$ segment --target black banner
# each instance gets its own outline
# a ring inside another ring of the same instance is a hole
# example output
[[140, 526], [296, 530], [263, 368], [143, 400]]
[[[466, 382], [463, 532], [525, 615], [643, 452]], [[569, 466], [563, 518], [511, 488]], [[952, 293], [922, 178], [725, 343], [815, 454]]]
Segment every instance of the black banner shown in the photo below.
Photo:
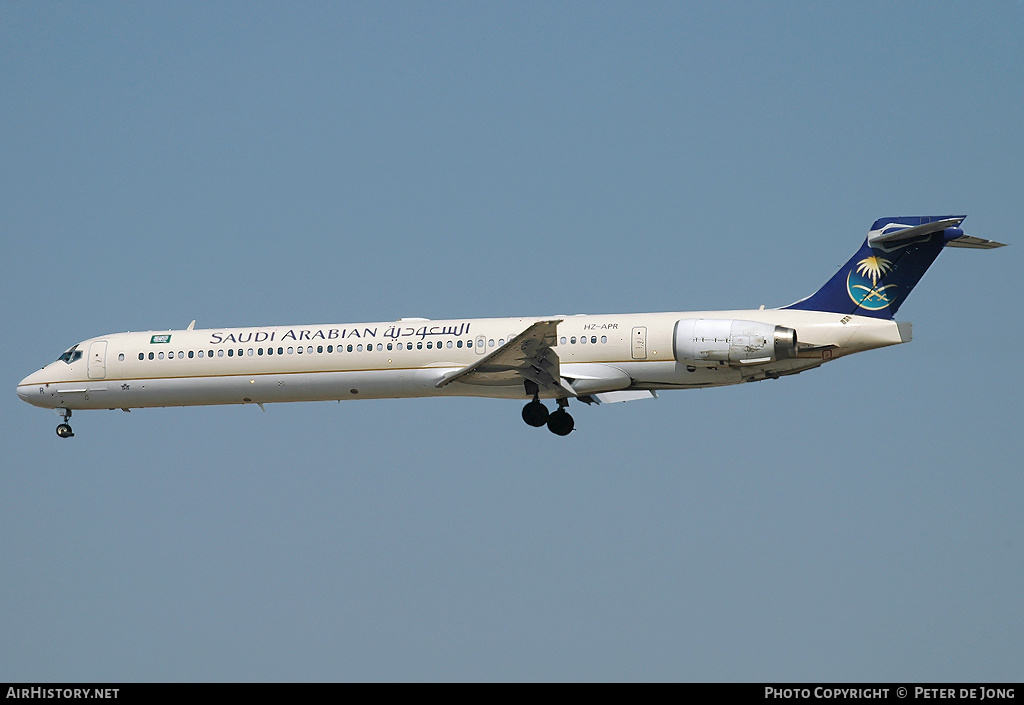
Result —
[[[792, 683], [730, 684], [692, 683], [679, 685], [690, 693], [718, 697], [725, 696], [774, 702], [801, 701], [829, 702], [868, 701], [910, 702], [955, 701], [977, 703], [1015, 700], [1020, 687], [1016, 684], [955, 683], [951, 684], [893, 683], [828, 683], [806, 684]], [[232, 695], [240, 695], [238, 688], [254, 687], [253, 695], [272, 696], [274, 687], [282, 688], [281, 695], [296, 696], [296, 689], [305, 686], [312, 688], [312, 684], [221, 683], [43, 684], [36, 683], [0, 684], [5, 703], [34, 700], [54, 700], [115, 702], [151, 699], [157, 694], [170, 696], [176, 689], [184, 695], [186, 690], [201, 688], [211, 697], [218, 690], [232, 688]]]

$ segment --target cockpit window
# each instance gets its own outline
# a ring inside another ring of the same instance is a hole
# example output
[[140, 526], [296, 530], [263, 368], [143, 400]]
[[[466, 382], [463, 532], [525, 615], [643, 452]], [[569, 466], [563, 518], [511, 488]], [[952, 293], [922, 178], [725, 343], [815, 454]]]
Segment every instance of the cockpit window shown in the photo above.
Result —
[[75, 345], [59, 357], [58, 360], [63, 361], [68, 364], [70, 364], [78, 360], [82, 357], [82, 351], [77, 350], [78, 345]]

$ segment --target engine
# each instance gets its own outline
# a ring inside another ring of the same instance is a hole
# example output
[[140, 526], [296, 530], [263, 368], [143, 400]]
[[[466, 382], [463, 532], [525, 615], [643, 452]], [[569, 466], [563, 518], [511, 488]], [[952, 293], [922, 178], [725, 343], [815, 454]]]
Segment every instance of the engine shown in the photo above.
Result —
[[766, 323], [734, 319], [683, 319], [676, 322], [674, 333], [674, 356], [677, 361], [683, 363], [712, 361], [726, 363], [751, 364], [768, 362], [795, 357], [797, 350], [797, 335], [794, 329]]

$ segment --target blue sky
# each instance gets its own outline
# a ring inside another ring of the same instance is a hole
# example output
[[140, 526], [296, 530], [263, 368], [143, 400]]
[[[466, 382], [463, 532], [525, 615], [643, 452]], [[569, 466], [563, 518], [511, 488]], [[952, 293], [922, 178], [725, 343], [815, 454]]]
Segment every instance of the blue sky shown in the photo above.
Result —
[[[651, 680], [1020, 681], [1024, 675], [1024, 547], [1019, 299], [1024, 43], [1020, 2], [786, 3], [176, 3], [172, 5], [8, 3], [0, 7], [0, 290], [3, 306], [0, 502], [0, 680]], [[849, 258], [879, 216], [967, 213], [966, 232], [1015, 245], [995, 252], [945, 252], [899, 312], [915, 324], [913, 344], [858, 355], [784, 381], [661, 395], [659, 400], [576, 409], [577, 432], [564, 439], [523, 425], [517, 403], [474, 399], [413, 400], [76, 413], [72, 441], [55, 437], [56, 416], [18, 401], [15, 383], [83, 338], [126, 330], [371, 321], [398, 319], [782, 306], [812, 292]]]

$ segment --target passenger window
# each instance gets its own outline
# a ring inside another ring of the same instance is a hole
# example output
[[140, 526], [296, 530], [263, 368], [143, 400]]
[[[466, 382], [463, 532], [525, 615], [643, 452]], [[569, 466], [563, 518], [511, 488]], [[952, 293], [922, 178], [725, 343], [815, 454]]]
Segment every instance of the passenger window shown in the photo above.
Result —
[[120, 361], [124, 361], [125, 357], [123, 353], [120, 353], [118, 357], [119, 362]]
[[560, 339], [560, 343], [561, 345], [565, 345], [567, 342], [567, 340], [565, 336], [562, 336]]
[[388, 343], [387, 345], [387, 349], [388, 351], [392, 351], [393, 349], [393, 345], [392, 343]]
[[321, 353], [322, 354], [324, 350], [323, 346], [318, 346], [317, 349], [317, 353]]
[[603, 344], [607, 343], [607, 336], [601, 336], [601, 343]]
[[195, 355], [194, 351], [191, 351], [191, 349], [188, 353], [188, 358], [193, 359]]
[[232, 349], [228, 349], [227, 353], [229, 357], [233, 357], [234, 353], [234, 350]]
[[287, 354], [292, 355], [290, 354], [294, 354], [294, 348], [292, 347], [288, 347], [287, 350]]
[[488, 342], [488, 346], [490, 347], [494, 347], [495, 343], [496, 342], [492, 339], [491, 338]]
[[423, 343], [424, 342], [420, 341], [418, 342], [417, 343], [417, 350], [419, 350], [423, 349]]
[[224, 349], [219, 349], [217, 352], [217, 356], [219, 357], [223, 357], [224, 355]]
[[427, 349], [432, 349], [432, 341], [428, 341], [426, 344]]
[[453, 347], [453, 341], [449, 340], [448, 339], [446, 346], [449, 350], [450, 349]]
[[198, 356], [199, 358], [203, 358], [204, 356], [204, 352], [203, 350], [199, 350], [198, 352]]
[[463, 346], [463, 342], [462, 340], [458, 340], [456, 343], [456, 347], [458, 348], [462, 348]]
[[263, 348], [261, 347], [257, 349], [257, 355], [262, 356], [264, 352]]
[[592, 344], [596, 344], [597, 342], [597, 337], [595, 336], [591, 336], [591, 341], [590, 341]]
[[283, 355], [284, 354], [284, 350], [283, 347], [279, 347], [277, 350], [277, 354], [279, 355]]
[[570, 342], [571, 344], [575, 344], [576, 342], [576, 337], [574, 336], [570, 338]]
[[332, 353], [333, 351], [333, 347], [332, 345], [328, 345], [327, 347], [327, 351], [328, 353]]
[[153, 352], [149, 352], [148, 356], [149, 360], [153, 360], [154, 358], [154, 354]]
[[138, 359], [141, 360], [139, 361], [144, 360], [144, 353], [139, 352]]
[[347, 347], [347, 352], [353, 352], [353, 346], [352, 344], [348, 344]]
[[162, 352], [161, 351], [158, 355], [158, 359], [163, 360], [165, 354]]
[[303, 354], [304, 350], [302, 347], [297, 347], [299, 348], [296, 348], [298, 354]]

